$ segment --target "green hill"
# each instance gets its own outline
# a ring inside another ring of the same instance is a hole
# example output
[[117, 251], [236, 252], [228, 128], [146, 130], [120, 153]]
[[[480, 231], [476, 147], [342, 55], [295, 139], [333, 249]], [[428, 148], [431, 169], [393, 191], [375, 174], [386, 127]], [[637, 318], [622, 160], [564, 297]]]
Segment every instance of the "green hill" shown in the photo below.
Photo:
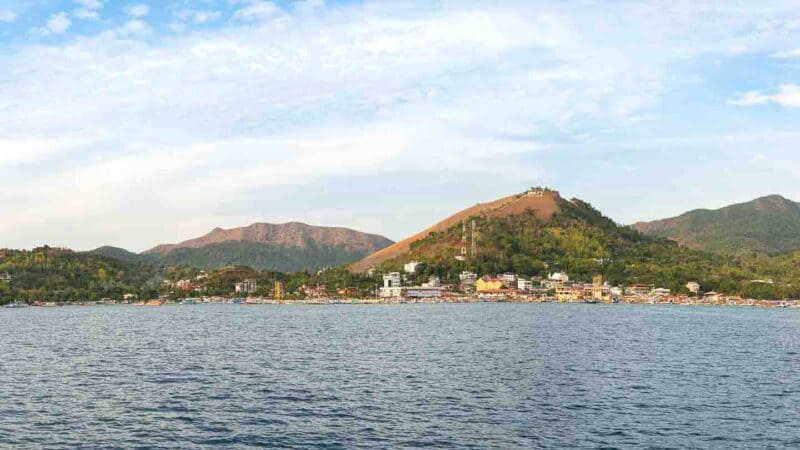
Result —
[[173, 249], [162, 255], [151, 254], [145, 255], [165, 266], [174, 266], [178, 265], [194, 267], [201, 269], [214, 269], [229, 266], [246, 266], [258, 269], [284, 272], [313, 271], [323, 268], [337, 266], [357, 260], [365, 255], [364, 250], [348, 248], [344, 246], [321, 246], [311, 241], [302, 247], [275, 245], [245, 241], [224, 241], [224, 242], [209, 244], [199, 248], [185, 247]]
[[688, 212], [677, 217], [649, 222], [636, 223], [631, 227], [645, 234], [671, 239], [688, 248], [724, 254], [741, 255], [749, 255], [754, 253], [773, 254], [800, 249], [800, 204], [777, 195], [771, 195], [748, 202], [729, 206], [715, 210], [700, 209]]
[[148, 280], [155, 275], [155, 270], [151, 265], [126, 263], [116, 259], [85, 253], [77, 253], [66, 249], [43, 247], [32, 250], [0, 250], [0, 273], [9, 274], [12, 279], [7, 282], [0, 282], [0, 303], [6, 303], [17, 299], [29, 301], [74, 301], [83, 300], [94, 301], [106, 297], [120, 298], [124, 293], [142, 294]]
[[[434, 273], [449, 282], [457, 282], [459, 273], [465, 269], [485, 275], [512, 272], [530, 276], [545, 276], [550, 272], [565, 271], [574, 279], [588, 281], [598, 273], [613, 284], [651, 283], [681, 292], [688, 281], [699, 281], [704, 289], [764, 298], [800, 297], [798, 269], [787, 269], [787, 265], [770, 258], [744, 259], [688, 249], [668, 240], [644, 235], [632, 229], [618, 225], [585, 202], [575, 199], [567, 201], [555, 195], [556, 211], [548, 218], [532, 210], [511, 214], [478, 214], [469, 219], [477, 221], [477, 255], [470, 255], [463, 261], [459, 261], [462, 238], [462, 225], [454, 225], [445, 230], [432, 232], [425, 237], [410, 243], [408, 250], [383, 261], [375, 267], [381, 272], [400, 270], [403, 263], [413, 260], [424, 262], [420, 280]], [[782, 274], [767, 290], [760, 285], [756, 289], [751, 280], [762, 278], [769, 269]]]

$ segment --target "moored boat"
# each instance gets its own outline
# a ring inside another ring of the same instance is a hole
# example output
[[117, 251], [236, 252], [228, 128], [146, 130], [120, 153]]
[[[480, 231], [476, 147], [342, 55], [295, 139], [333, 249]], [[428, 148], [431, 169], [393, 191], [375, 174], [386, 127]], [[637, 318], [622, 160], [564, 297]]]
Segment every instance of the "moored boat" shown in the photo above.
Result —
[[4, 306], [7, 308], [25, 308], [29, 306], [27, 303], [21, 302], [17, 300], [17, 301], [12, 302]]

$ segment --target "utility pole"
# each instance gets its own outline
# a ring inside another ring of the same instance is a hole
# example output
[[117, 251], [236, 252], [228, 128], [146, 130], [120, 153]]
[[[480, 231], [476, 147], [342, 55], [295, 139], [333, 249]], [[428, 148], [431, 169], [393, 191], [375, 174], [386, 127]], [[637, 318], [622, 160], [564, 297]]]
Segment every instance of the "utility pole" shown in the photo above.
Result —
[[467, 256], [467, 232], [466, 217], [462, 222], [462, 238], [461, 255], [465, 257]]
[[474, 257], [473, 258], [477, 255], [476, 228], [476, 221], [473, 219], [471, 223], [472, 232], [471, 251], [471, 257]]

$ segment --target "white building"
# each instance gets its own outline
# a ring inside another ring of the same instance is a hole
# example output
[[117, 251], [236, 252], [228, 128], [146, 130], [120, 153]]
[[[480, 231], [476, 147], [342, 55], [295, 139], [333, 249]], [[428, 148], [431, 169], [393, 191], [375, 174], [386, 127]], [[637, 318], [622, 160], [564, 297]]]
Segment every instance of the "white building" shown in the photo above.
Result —
[[391, 273], [383, 275], [384, 288], [397, 287], [401, 287], [402, 283], [401, 274], [398, 272], [391, 272]]
[[423, 286], [421, 287], [411, 287], [403, 288], [403, 296], [410, 298], [436, 298], [441, 297], [442, 293], [442, 289], [438, 287], [429, 287]]
[[437, 288], [441, 286], [441, 282], [439, 277], [434, 275], [433, 275], [429, 277], [429, 281], [427, 283], [423, 283], [422, 286], [424, 288]]
[[477, 281], [478, 277], [476, 273], [467, 271], [463, 271], [459, 276], [460, 281], [462, 285], [474, 285]]
[[569, 281], [569, 278], [567, 274], [563, 272], [557, 272], [549, 275], [548, 278], [551, 281], [556, 282], [565, 283]]
[[517, 275], [513, 273], [504, 273], [500, 275], [499, 274], [498, 278], [505, 282], [509, 286], [514, 284], [517, 280]]
[[529, 291], [533, 290], [533, 282], [532, 280], [528, 280], [521, 278], [520, 277], [517, 281], [517, 286], [518, 290], [525, 291]]
[[415, 273], [420, 264], [418, 261], [411, 261], [405, 264], [404, 263], [403, 269], [405, 273]]
[[696, 282], [690, 282], [688, 283], [687, 283], [686, 287], [690, 292], [695, 294], [699, 293], [700, 289], [700, 284]]
[[235, 293], [242, 293], [251, 294], [256, 292], [257, 288], [257, 284], [256, 280], [251, 279], [247, 279], [242, 282], [235, 284]]
[[381, 287], [379, 290], [379, 297], [384, 298], [398, 298], [402, 297], [404, 288], [400, 286], [395, 286], [393, 287]]

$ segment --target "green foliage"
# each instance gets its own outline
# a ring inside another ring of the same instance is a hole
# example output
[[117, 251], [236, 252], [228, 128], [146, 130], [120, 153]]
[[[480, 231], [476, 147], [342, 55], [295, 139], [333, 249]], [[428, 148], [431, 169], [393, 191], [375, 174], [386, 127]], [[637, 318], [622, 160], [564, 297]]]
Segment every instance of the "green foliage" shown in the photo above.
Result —
[[[428, 263], [428, 267], [418, 279], [436, 273], [446, 282], [455, 283], [461, 270], [471, 270], [483, 275], [513, 272], [527, 276], [544, 276], [553, 271], [566, 271], [573, 279], [589, 282], [594, 275], [601, 274], [608, 281], [617, 285], [640, 283], [653, 284], [671, 289], [675, 292], [684, 292], [687, 281], [699, 281], [706, 292], [712, 290], [755, 298], [781, 299], [789, 297], [800, 298], [800, 252], [795, 256], [747, 258], [720, 255], [684, 248], [669, 240], [645, 236], [634, 230], [619, 226], [586, 203], [578, 200], [561, 201], [559, 212], [546, 222], [538, 219], [532, 211], [518, 215], [499, 218], [475, 217], [479, 228], [478, 255], [462, 262], [454, 259], [460, 246], [461, 226], [455, 226], [446, 232], [432, 234], [413, 244], [408, 255], [385, 262], [379, 269], [383, 272], [399, 270], [404, 262], [414, 258]], [[773, 285], [750, 282], [765, 277], [772, 277], [776, 281]]]
[[0, 250], [0, 273], [10, 273], [13, 278], [11, 282], [0, 282], [0, 303], [7, 303], [16, 299], [27, 301], [95, 301], [104, 298], [121, 299], [126, 292], [144, 296], [149, 293], [145, 282], [155, 274], [155, 269], [150, 265], [125, 263], [115, 259], [83, 253], [76, 253], [65, 249], [42, 247], [30, 251], [12, 250]]
[[749, 256], [753, 254], [773, 254], [800, 249], [800, 205], [777, 195], [757, 199], [750, 202], [730, 206], [717, 210], [697, 210], [688, 212], [675, 218], [636, 224], [633, 227], [647, 234], [670, 239], [690, 248], [723, 254], [742, 256]]
[[304, 271], [313, 271], [326, 267], [331, 267], [356, 261], [366, 256], [366, 252], [362, 250], [351, 250], [341, 246], [332, 247], [320, 246], [312, 241], [308, 241], [305, 248], [274, 245], [253, 242], [233, 241], [229, 241], [210, 245], [200, 248], [178, 248], [160, 257], [158, 263], [165, 266], [189, 266], [207, 270], [229, 266], [240, 265], [265, 270], [289, 272]]

